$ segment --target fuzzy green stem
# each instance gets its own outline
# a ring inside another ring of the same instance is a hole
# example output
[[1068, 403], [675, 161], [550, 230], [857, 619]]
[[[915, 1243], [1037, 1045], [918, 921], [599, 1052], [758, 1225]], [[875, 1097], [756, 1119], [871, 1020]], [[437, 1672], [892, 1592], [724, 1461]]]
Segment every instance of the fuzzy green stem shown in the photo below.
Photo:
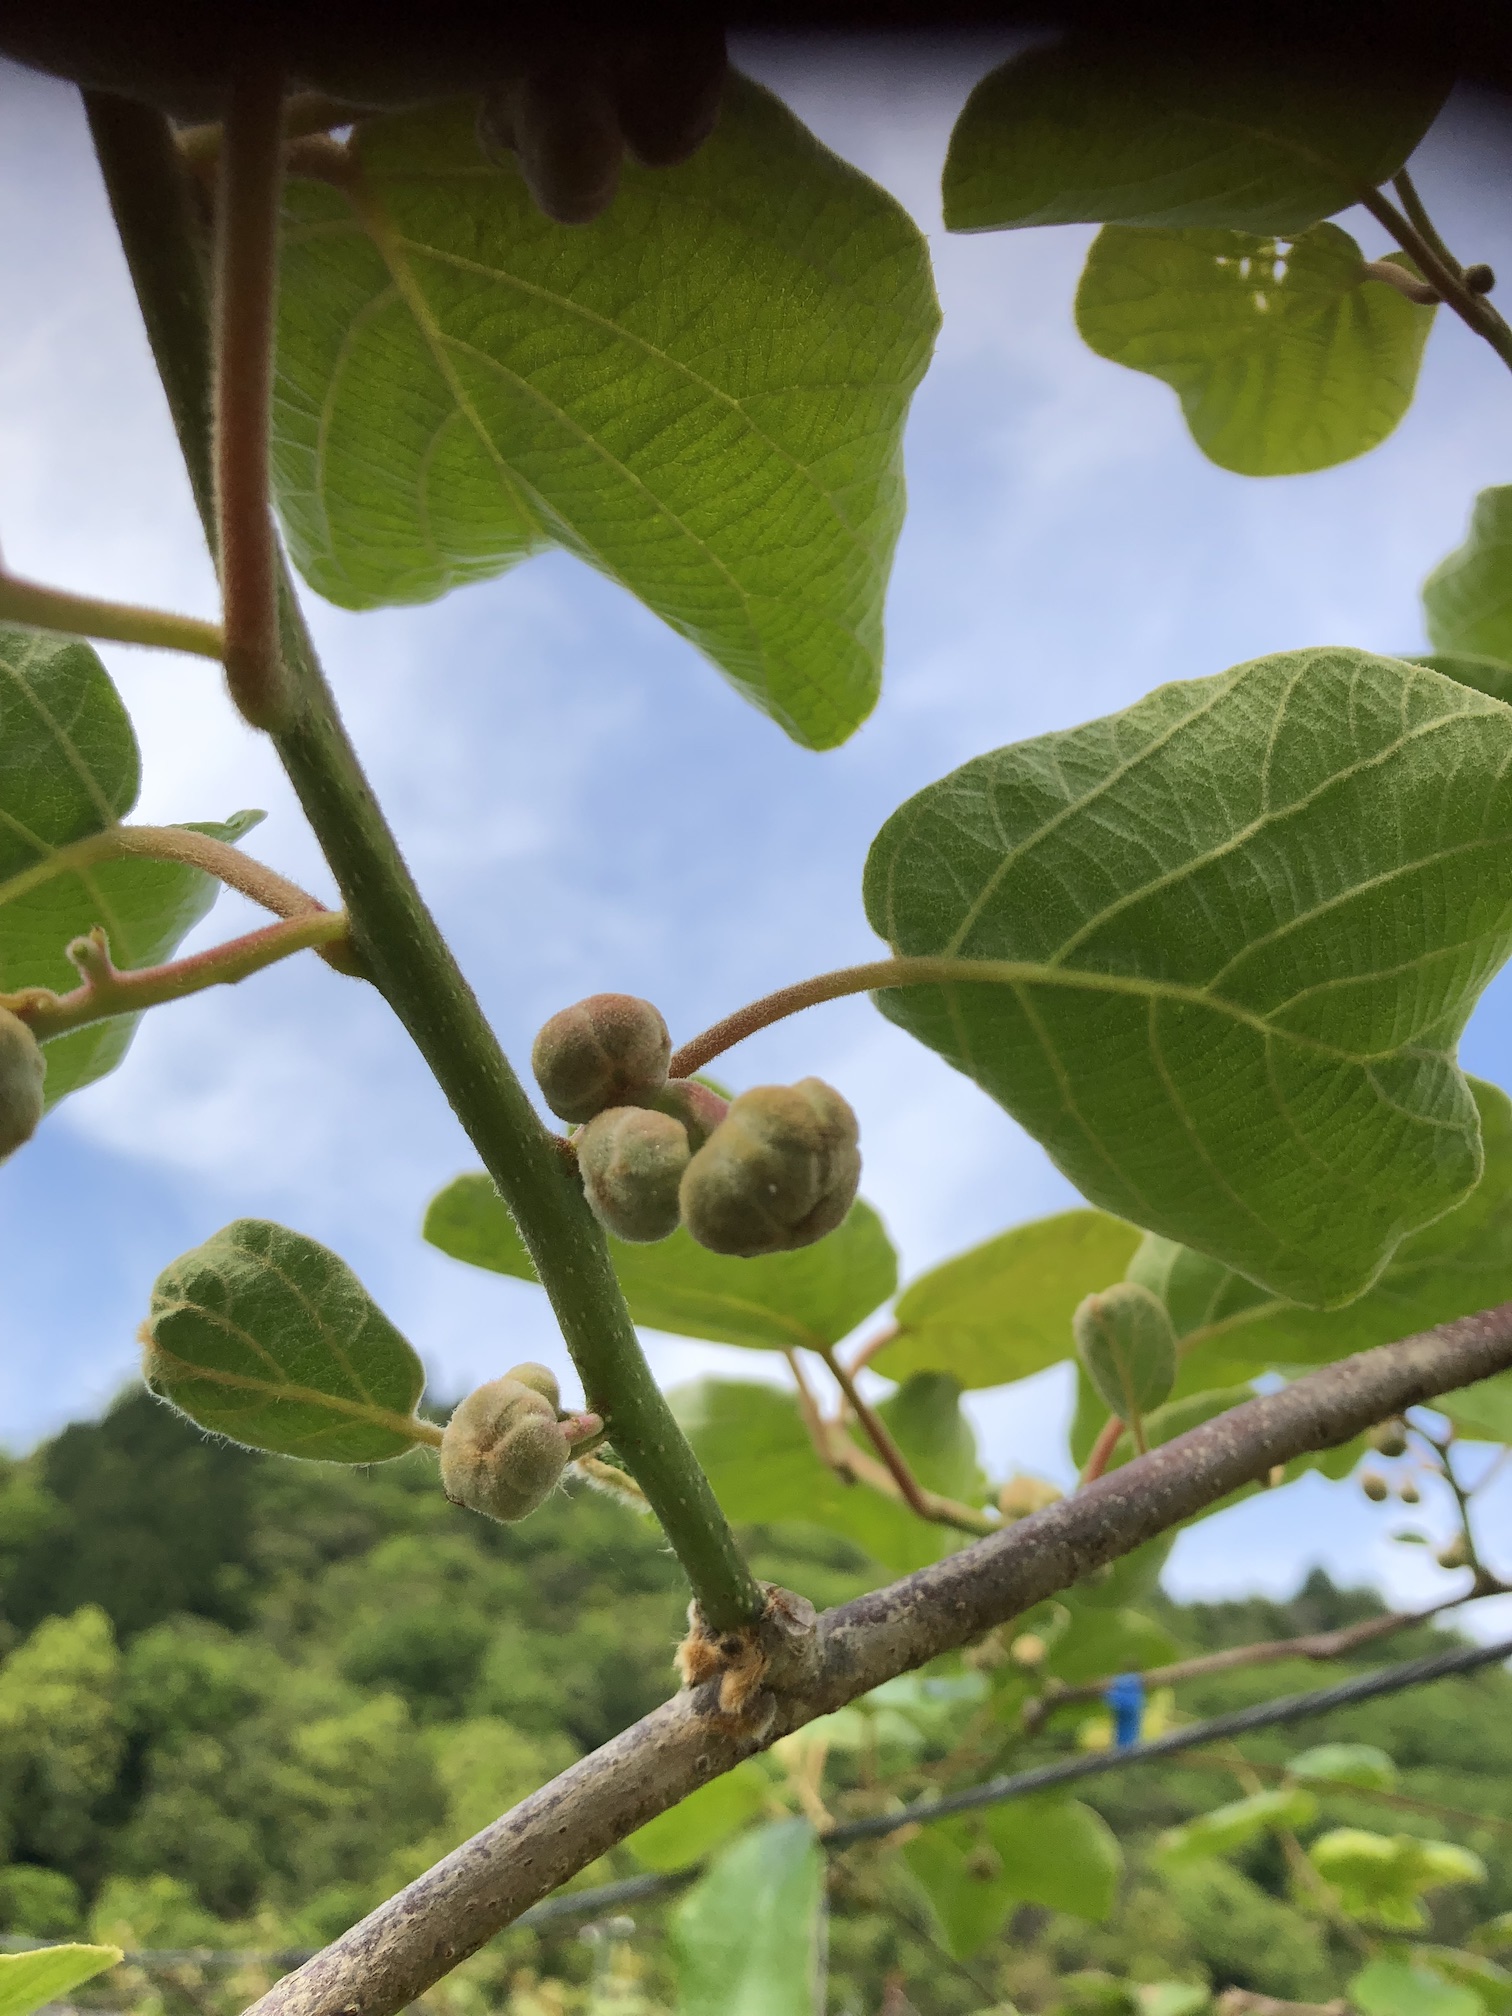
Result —
[[220, 661], [225, 642], [219, 625], [184, 615], [75, 594], [0, 572], [0, 620], [69, 635], [184, 652]]
[[[711, 1630], [733, 1630], [757, 1621], [765, 1602], [699, 1465], [645, 1363], [599, 1227], [588, 1209], [572, 1161], [540, 1121], [427, 909], [346, 736], [285, 575], [281, 597], [283, 659], [294, 679], [294, 720], [273, 739], [344, 898], [363, 966], [417, 1044], [520, 1227], [581, 1378], [588, 1407], [606, 1418], [614, 1441], [676, 1551]], [[148, 108], [86, 94], [97, 152], [203, 517], [211, 505], [207, 339], [203, 290], [191, 232], [192, 208], [168, 123]], [[186, 280], [200, 291], [198, 316], [183, 296]]]
[[82, 974], [81, 985], [63, 996], [38, 987], [0, 998], [0, 1004], [26, 1022], [39, 1042], [47, 1041], [94, 1023], [180, 1000], [215, 985], [233, 984], [298, 951], [330, 945], [347, 936], [347, 921], [343, 913], [323, 911], [285, 920], [185, 958], [153, 967], [123, 971], [112, 965], [106, 932], [100, 927], [69, 945], [67, 954]]

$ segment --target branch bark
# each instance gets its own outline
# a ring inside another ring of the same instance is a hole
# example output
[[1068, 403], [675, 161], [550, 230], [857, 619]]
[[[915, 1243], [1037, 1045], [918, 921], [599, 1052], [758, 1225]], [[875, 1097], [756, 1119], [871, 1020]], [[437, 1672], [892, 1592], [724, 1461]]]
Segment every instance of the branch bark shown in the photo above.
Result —
[[826, 1613], [794, 1681], [773, 1698], [771, 1720], [761, 1732], [718, 1717], [716, 1683], [681, 1693], [482, 1831], [280, 1983], [254, 2006], [257, 2016], [392, 2016], [522, 1912], [650, 1819], [776, 1739], [944, 1652], [955, 1649], [1301, 1454], [1338, 1446], [1385, 1417], [1512, 1367], [1512, 1302], [1358, 1355], [1230, 1411], [1088, 1485], [1070, 1497], [890, 1586]]

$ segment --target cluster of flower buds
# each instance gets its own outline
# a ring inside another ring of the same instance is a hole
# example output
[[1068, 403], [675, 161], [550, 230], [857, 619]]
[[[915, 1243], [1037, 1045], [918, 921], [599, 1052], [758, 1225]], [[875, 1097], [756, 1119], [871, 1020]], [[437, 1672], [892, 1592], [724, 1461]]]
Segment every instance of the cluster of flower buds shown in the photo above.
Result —
[[557, 1486], [571, 1457], [595, 1446], [603, 1431], [602, 1418], [592, 1413], [563, 1413], [557, 1380], [548, 1368], [530, 1362], [477, 1389], [456, 1408], [443, 1434], [440, 1450], [441, 1479], [449, 1500], [502, 1522], [519, 1521], [538, 1508]]
[[28, 1026], [9, 1010], [0, 1009], [0, 1161], [7, 1157], [32, 1137], [41, 1119], [44, 1105], [45, 1056]]
[[580, 1126], [574, 1140], [586, 1197], [605, 1229], [630, 1242], [649, 1243], [665, 1238], [681, 1223], [697, 1243], [722, 1254], [747, 1257], [808, 1246], [840, 1226], [855, 1198], [861, 1169], [855, 1115], [840, 1095], [817, 1079], [754, 1089], [728, 1101], [696, 1080], [668, 1080], [671, 1044], [664, 1020], [653, 1005], [635, 996], [596, 995], [550, 1018], [537, 1037], [532, 1054], [534, 1074], [553, 1113]]

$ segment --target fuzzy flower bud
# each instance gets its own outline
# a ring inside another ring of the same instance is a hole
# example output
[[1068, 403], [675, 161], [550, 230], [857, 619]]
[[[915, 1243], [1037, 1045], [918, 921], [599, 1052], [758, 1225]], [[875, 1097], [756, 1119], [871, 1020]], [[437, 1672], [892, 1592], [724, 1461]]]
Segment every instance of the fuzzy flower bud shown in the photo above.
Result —
[[729, 1111], [730, 1102], [711, 1088], [694, 1079], [671, 1080], [646, 1103], [661, 1113], [669, 1115], [683, 1124], [693, 1151], [701, 1148]]
[[856, 1195], [861, 1169], [856, 1118], [847, 1103], [825, 1083], [810, 1077], [791, 1087], [759, 1087], [736, 1097], [723, 1120], [691, 1160], [681, 1181], [681, 1219], [692, 1238], [712, 1251], [743, 1257], [801, 1248], [819, 1240], [842, 1223]]
[[526, 1365], [476, 1390], [457, 1407], [445, 1429], [440, 1450], [441, 1483], [451, 1501], [503, 1522], [519, 1521], [542, 1504], [559, 1482], [571, 1454], [569, 1430], [558, 1419], [555, 1378], [545, 1367]]
[[42, 1116], [44, 1100], [43, 1087], [46, 1066], [42, 1050], [28, 1026], [8, 1010], [0, 1009], [0, 1159], [7, 1157], [32, 1137]]
[[537, 1035], [532, 1052], [532, 1068], [551, 1112], [567, 1122], [585, 1122], [607, 1109], [651, 1098], [665, 1085], [671, 1052], [670, 1034], [660, 1012], [650, 1003], [637, 997], [608, 993], [591, 996], [551, 1017]]
[[576, 1139], [579, 1169], [590, 1208], [606, 1229], [621, 1239], [636, 1243], [652, 1243], [668, 1237], [678, 1226], [680, 1181], [689, 1163], [690, 1145], [684, 1124], [667, 1114], [634, 1106], [618, 1106], [596, 1115]]

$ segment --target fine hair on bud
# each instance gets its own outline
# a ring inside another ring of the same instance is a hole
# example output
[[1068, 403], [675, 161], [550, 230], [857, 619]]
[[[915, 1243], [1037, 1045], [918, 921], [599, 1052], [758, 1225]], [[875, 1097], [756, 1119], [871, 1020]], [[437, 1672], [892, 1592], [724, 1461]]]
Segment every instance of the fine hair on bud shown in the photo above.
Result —
[[561, 1411], [560, 1387], [556, 1376], [550, 1368], [535, 1362], [527, 1362], [511, 1368], [504, 1376], [521, 1384], [542, 1395], [559, 1416]]
[[730, 1100], [695, 1079], [671, 1080], [647, 1102], [657, 1111], [675, 1118], [684, 1126], [692, 1150], [698, 1150], [728, 1115]]
[[[556, 1402], [536, 1386], [510, 1374], [478, 1388], [457, 1407], [444, 1431], [439, 1455], [443, 1489], [451, 1501], [505, 1523], [521, 1520], [541, 1505], [559, 1483], [569, 1459], [570, 1445], [557, 1417]], [[555, 1381], [545, 1368], [529, 1365], [517, 1369], [529, 1375], [544, 1375], [554, 1389]]]
[[1085, 1298], [1073, 1314], [1072, 1327], [1077, 1352], [1085, 1371], [1112, 1414], [1126, 1421], [1139, 1418], [1163, 1404], [1174, 1386], [1177, 1369], [1177, 1340], [1166, 1305], [1147, 1288], [1125, 1281]]
[[855, 1199], [861, 1170], [856, 1117], [845, 1100], [824, 1082], [809, 1077], [790, 1087], [760, 1087], [736, 1096], [723, 1120], [689, 1162], [680, 1186], [682, 1222], [694, 1240], [713, 1251], [744, 1258], [811, 1245], [841, 1224]]
[[638, 997], [607, 993], [594, 995], [552, 1016], [541, 1028], [532, 1048], [532, 1069], [549, 1108], [561, 1120], [581, 1124], [610, 1108], [648, 1101], [666, 1084], [672, 1044], [665, 1020], [653, 1004]]
[[680, 1183], [689, 1163], [690, 1148], [686, 1127], [670, 1115], [641, 1107], [621, 1106], [596, 1115], [576, 1138], [579, 1169], [589, 1206], [606, 1229], [620, 1239], [634, 1243], [652, 1243], [667, 1238], [678, 1227]]
[[29, 1140], [36, 1130], [43, 1114], [46, 1062], [41, 1048], [29, 1027], [9, 1010], [0, 1009], [0, 1159], [4, 1159]]

